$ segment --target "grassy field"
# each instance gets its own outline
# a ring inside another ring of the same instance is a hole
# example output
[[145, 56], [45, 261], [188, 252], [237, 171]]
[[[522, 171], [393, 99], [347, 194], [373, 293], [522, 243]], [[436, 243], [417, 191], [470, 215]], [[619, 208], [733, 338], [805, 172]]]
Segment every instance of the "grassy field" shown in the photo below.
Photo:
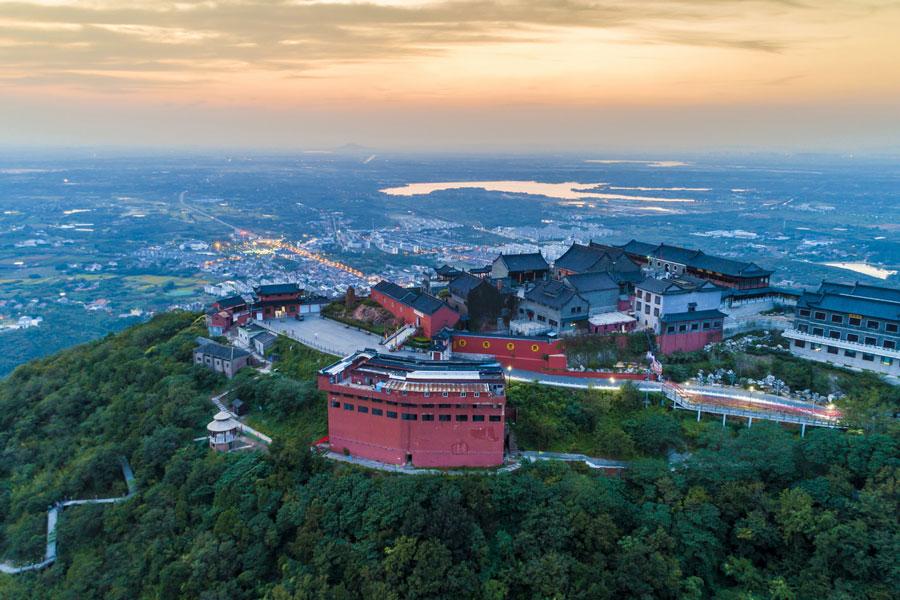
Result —
[[235, 380], [236, 393], [251, 409], [246, 419], [248, 424], [274, 438], [302, 440], [311, 443], [327, 434], [327, 409], [324, 395], [316, 390], [315, 377], [318, 370], [334, 362], [335, 358], [307, 347], [281, 335], [272, 350], [278, 357], [273, 373], [268, 375], [241, 373]]
[[328, 431], [327, 418], [327, 410], [324, 398], [320, 401], [314, 402], [310, 406], [286, 416], [279, 416], [271, 414], [264, 410], [254, 410], [245, 418], [248, 425], [274, 438], [284, 439], [291, 438], [312, 443], [326, 435]]

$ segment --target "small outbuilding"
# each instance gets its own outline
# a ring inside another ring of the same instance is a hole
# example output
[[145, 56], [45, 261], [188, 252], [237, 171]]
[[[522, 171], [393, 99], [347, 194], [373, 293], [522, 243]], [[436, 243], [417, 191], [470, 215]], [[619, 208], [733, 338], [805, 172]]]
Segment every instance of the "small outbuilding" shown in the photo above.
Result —
[[241, 428], [241, 424], [228, 411], [220, 411], [207, 426], [209, 445], [213, 450], [226, 452], [232, 450], [236, 447]]
[[233, 377], [241, 368], [247, 366], [250, 355], [247, 351], [231, 346], [223, 345], [213, 341], [203, 339], [194, 351], [194, 364], [203, 365], [214, 371], [222, 373], [229, 378]]
[[249, 407], [242, 400], [238, 399], [234, 399], [231, 404], [232, 413], [238, 416], [243, 416], [249, 412]]
[[591, 333], [605, 334], [612, 333], [624, 333], [632, 331], [636, 328], [637, 320], [633, 317], [620, 311], [612, 311], [592, 315], [588, 321], [588, 328]]
[[252, 340], [253, 347], [257, 354], [264, 357], [268, 351], [272, 349], [278, 337], [268, 332], [257, 334]]

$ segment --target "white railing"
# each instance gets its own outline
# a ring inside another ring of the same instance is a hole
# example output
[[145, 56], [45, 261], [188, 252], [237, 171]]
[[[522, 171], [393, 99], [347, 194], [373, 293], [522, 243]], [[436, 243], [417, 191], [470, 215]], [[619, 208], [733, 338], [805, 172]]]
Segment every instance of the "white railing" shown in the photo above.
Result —
[[412, 325], [405, 325], [405, 326], [393, 334], [382, 343], [390, 350], [396, 350], [402, 346], [418, 329]]
[[799, 331], [795, 329], [788, 329], [781, 334], [788, 339], [800, 340], [825, 346], [832, 346], [875, 355], [889, 357], [900, 361], [900, 350], [896, 349], [892, 349], [856, 342], [815, 335]]
[[683, 392], [678, 386], [668, 383], [663, 383], [661, 390], [666, 397], [673, 402], [673, 408], [695, 411], [705, 413], [740, 417], [744, 418], [768, 420], [787, 423], [832, 428], [837, 428], [841, 427], [839, 420], [830, 420], [781, 411], [771, 410], [761, 410], [745, 409], [717, 404], [711, 404], [694, 401], [691, 396]]

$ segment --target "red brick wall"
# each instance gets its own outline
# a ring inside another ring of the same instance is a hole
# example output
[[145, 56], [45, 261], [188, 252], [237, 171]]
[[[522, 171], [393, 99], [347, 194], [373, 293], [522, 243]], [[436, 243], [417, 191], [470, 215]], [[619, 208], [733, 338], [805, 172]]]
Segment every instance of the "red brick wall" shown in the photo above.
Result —
[[660, 351], [663, 355], [670, 354], [677, 351], [688, 352], [702, 350], [706, 344], [718, 342], [722, 340], [723, 335], [721, 330], [714, 331], [702, 331], [657, 335], [657, 341]]
[[370, 298], [377, 302], [394, 316], [407, 324], [417, 325], [422, 328], [424, 335], [432, 337], [445, 327], [453, 328], [459, 320], [459, 314], [448, 306], [443, 306], [431, 315], [425, 315], [419, 316], [413, 308], [395, 300], [373, 289]]
[[453, 328], [460, 319], [460, 314], [448, 306], [443, 306], [434, 313], [421, 318], [422, 326], [424, 334], [428, 337], [432, 337], [444, 328]]

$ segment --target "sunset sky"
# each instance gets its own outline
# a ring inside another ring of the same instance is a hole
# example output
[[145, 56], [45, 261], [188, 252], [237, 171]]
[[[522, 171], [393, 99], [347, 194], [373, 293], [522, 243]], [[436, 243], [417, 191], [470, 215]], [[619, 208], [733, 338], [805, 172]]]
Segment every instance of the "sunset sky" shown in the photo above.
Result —
[[841, 151], [897, 151], [900, 145], [900, 2], [884, 0], [377, 0], [207, 1], [47, 0], [0, 2], [0, 144], [96, 144], [318, 148], [353, 142], [381, 148], [414, 149], [555, 150], [616, 149], [639, 151], [763, 148]]

